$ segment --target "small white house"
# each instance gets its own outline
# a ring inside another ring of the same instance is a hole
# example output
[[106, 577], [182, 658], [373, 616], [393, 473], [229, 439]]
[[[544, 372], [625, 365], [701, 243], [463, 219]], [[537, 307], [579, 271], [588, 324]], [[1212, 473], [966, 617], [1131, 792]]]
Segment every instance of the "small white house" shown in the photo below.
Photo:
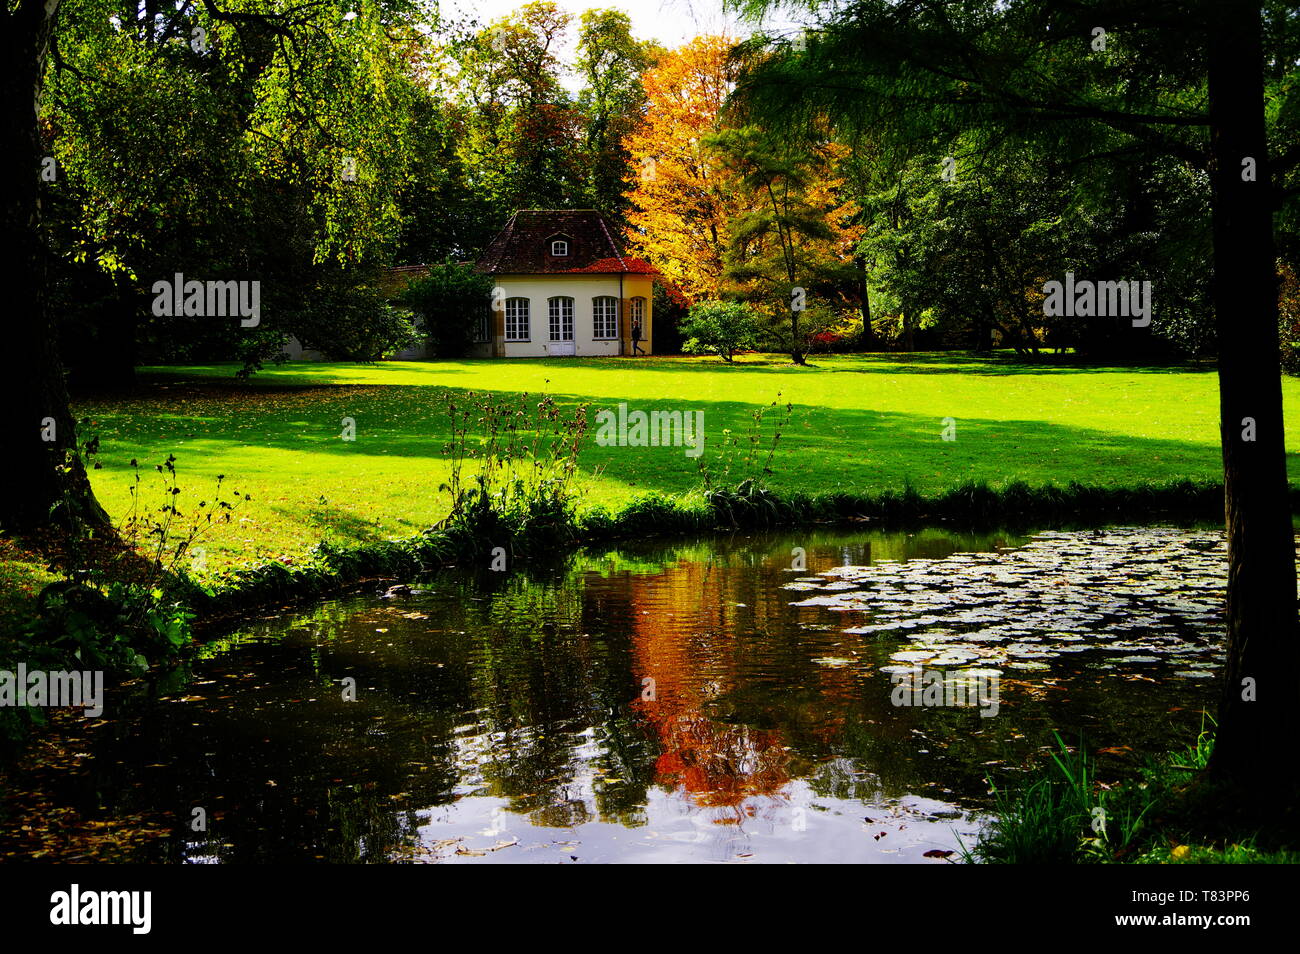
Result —
[[653, 353], [653, 283], [657, 272], [645, 261], [624, 255], [603, 215], [592, 210], [522, 210], [515, 213], [479, 260], [475, 270], [495, 279], [491, 304], [475, 334], [475, 353], [484, 357], [604, 356]]

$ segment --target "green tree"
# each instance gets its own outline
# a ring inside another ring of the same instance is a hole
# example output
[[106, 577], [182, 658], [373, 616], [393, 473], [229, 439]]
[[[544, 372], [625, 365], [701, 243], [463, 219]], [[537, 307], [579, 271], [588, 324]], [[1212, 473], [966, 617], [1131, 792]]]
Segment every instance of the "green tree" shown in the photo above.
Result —
[[584, 121], [584, 164], [586, 171], [585, 193], [591, 206], [614, 219], [621, 228], [626, 205], [627, 180], [630, 173], [630, 155], [623, 142], [640, 121], [647, 99], [639, 77], [653, 62], [656, 50], [653, 44], [635, 40], [631, 34], [631, 21], [626, 12], [611, 10], [587, 10], [582, 14], [578, 36], [576, 70], [583, 83], [578, 99], [578, 108]]
[[549, 0], [536, 0], [519, 8], [515, 13], [456, 41], [450, 50], [457, 67], [453, 82], [457, 105], [456, 120], [462, 130], [460, 155], [472, 189], [488, 199], [498, 222], [516, 208], [570, 208], [583, 193], [580, 116], [560, 81], [564, 67], [557, 55], [573, 18]]
[[[326, 352], [363, 354], [384, 349], [372, 333], [391, 326], [358, 281], [363, 273], [393, 257], [402, 242], [404, 201], [431, 191], [445, 198], [453, 188], [420, 151], [445, 139], [445, 123], [427, 122], [409, 136], [416, 119], [440, 119], [429, 95], [414, 80], [407, 58], [424, 43], [402, 10], [368, 3], [348, 13], [326, 7], [304, 17], [301, 36], [281, 53], [238, 25], [211, 18], [205, 8], [155, 11], [107, 0], [69, 0], [46, 108], [50, 147], [62, 174], [50, 187], [58, 245], [74, 250], [70, 266], [61, 270], [72, 341], [87, 341], [85, 364], [102, 367], [104, 354], [122, 354], [127, 372], [136, 348], [111, 346], [129, 341], [150, 358], [240, 358], [251, 368], [279, 355], [289, 335], [327, 344]], [[265, 319], [251, 330], [232, 323], [156, 318], [149, 309], [151, 283], [179, 272], [198, 279], [259, 281]], [[77, 302], [88, 277], [78, 263], [89, 260], [114, 277], [118, 302]], [[343, 319], [374, 323], [374, 328], [344, 329]]]
[[807, 129], [801, 135], [768, 133], [753, 124], [724, 129], [704, 142], [708, 148], [716, 149], [746, 191], [747, 204], [731, 223], [726, 260], [729, 277], [741, 284], [742, 293], [778, 306], [785, 314], [789, 332], [785, 338], [793, 363], [806, 364], [807, 343], [800, 327], [800, 317], [809, 305], [809, 296], [853, 282], [852, 255], [858, 232], [844, 223], [853, 218], [856, 210], [839, 196], [840, 181], [835, 173], [836, 149]]
[[[0, 431], [10, 455], [13, 492], [0, 503], [0, 524], [22, 529], [48, 524], [54, 506], [93, 524], [106, 522], [75, 455], [77, 440], [51, 320], [44, 200], [57, 212], [47, 239], [82, 269], [98, 269], [113, 280], [94, 292], [123, 299], [122, 315], [136, 319], [141, 285], [192, 262], [213, 279], [266, 280], [268, 301], [292, 299], [328, 269], [352, 268], [383, 257], [399, 237], [398, 195], [409, 164], [400, 133], [420, 88], [408, 68], [422, 41], [417, 21], [427, 18], [418, 4], [402, 0], [282, 4], [253, 0], [232, 7], [215, 0], [176, 4], [71, 0], [65, 11], [57, 0], [17, 0], [0, 11], [0, 86], [5, 94], [0, 133], [9, 181], [0, 228], [11, 250], [11, 304], [24, 319], [14, 323], [18, 372], [5, 378], [12, 409]], [[231, 341], [252, 364], [276, 350], [291, 328], [271, 322]], [[344, 158], [355, 159], [356, 177], [340, 175]], [[41, 179], [54, 158], [59, 176]], [[186, 332], [177, 326], [159, 330], [159, 337]], [[33, 102], [44, 108], [39, 123], [32, 113]]]
[[3, 376], [3, 399], [8, 412], [0, 422], [0, 446], [5, 446], [7, 459], [7, 489], [0, 497], [0, 525], [10, 530], [26, 530], [50, 525], [60, 516], [94, 526], [107, 527], [107, 516], [96, 500], [79, 458], [77, 431], [69, 406], [61, 359], [58, 353], [49, 309], [47, 258], [41, 235], [42, 203], [40, 175], [43, 155], [35, 109], [44, 92], [46, 67], [59, 7], [56, 0], [15, 0], [0, 8], [0, 149], [0, 165], [6, 185], [0, 207], [0, 239], [9, 251], [5, 258], [5, 276], [10, 313], [12, 370]]
[[[1063, 148], [1113, 149], [1116, 135], [1125, 146], [1181, 159], [1209, 172], [1228, 545], [1228, 654], [1213, 769], [1261, 792], [1277, 782], [1277, 757], [1294, 737], [1298, 715], [1290, 702], [1300, 684], [1295, 557], [1283, 439], [1273, 215], [1291, 197], [1300, 148], [1294, 147], [1296, 52], [1300, 23], [1293, 6], [1237, 0], [1119, 4], [1103, 0], [1062, 5], [1042, 0], [1006, 5], [984, 0], [919, 0], [909, 4], [855, 0], [841, 4], [809, 3], [821, 28], [803, 51], [767, 60], [740, 83], [744, 95], [772, 121], [806, 111], [904, 140], [944, 122], [960, 127], [1057, 133]], [[746, 0], [750, 14], [771, 12], [778, 0]], [[1293, 777], [1300, 768], [1283, 760]]]

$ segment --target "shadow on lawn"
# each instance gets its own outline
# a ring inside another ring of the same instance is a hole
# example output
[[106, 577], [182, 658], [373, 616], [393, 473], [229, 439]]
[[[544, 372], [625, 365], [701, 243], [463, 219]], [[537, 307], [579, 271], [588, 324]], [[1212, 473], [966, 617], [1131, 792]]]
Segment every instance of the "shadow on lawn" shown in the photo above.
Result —
[[679, 373], [760, 370], [778, 373], [952, 374], [991, 375], [1081, 373], [1126, 373], [1149, 374], [1184, 373], [1212, 373], [1217, 370], [1213, 363], [1176, 363], [1162, 364], [1111, 362], [1090, 364], [1073, 355], [1043, 354], [1036, 362], [1011, 354], [980, 355], [970, 352], [941, 352], [901, 353], [809, 354], [807, 366], [799, 367], [783, 356], [739, 354], [731, 365], [719, 359], [686, 361], [680, 356], [654, 355], [643, 358], [614, 357], [599, 358], [526, 359], [558, 367], [574, 361], [621, 371], [627, 361], [636, 361], [639, 371]]
[[[322, 370], [328, 374], [335, 362], [293, 362], [277, 367], [271, 366], [246, 378], [237, 378], [238, 364], [229, 364], [170, 366], [150, 366], [139, 368], [135, 383], [131, 387], [115, 389], [78, 388], [74, 395], [79, 398], [94, 399], [99, 397], [114, 398], [126, 395], [140, 395], [163, 389], [205, 389], [225, 393], [292, 391], [362, 387], [390, 387], [394, 385], [379, 381], [322, 380]], [[405, 374], [415, 367], [440, 375], [467, 375], [470, 370], [456, 366], [456, 361], [381, 361], [368, 364], [344, 363], [339, 366], [344, 369], [362, 368], [368, 371], [390, 371], [395, 374]]]
[[[383, 361], [364, 366], [367, 370], [404, 375], [417, 370], [431, 376], [426, 386], [437, 386], [441, 377], [476, 373], [473, 365], [504, 360], [520, 362], [520, 367], [570, 369], [576, 367], [597, 368], [621, 374], [634, 369], [641, 374], [668, 374], [761, 371], [781, 375], [831, 373], [879, 374], [960, 374], [986, 376], [1126, 373], [1141, 374], [1211, 374], [1218, 370], [1212, 362], [1154, 364], [1114, 362], [1089, 364], [1072, 354], [1044, 354], [1034, 362], [1008, 352], [983, 355], [970, 352], [881, 352], [877, 353], [809, 354], [807, 366], [798, 366], [780, 354], [741, 353], [732, 365], [717, 359], [688, 360], [679, 355], [502, 359], [465, 359], [450, 361]], [[235, 378], [236, 365], [187, 366], [183, 369], [156, 367], [142, 369], [138, 385], [125, 392], [86, 392], [76, 395], [88, 399], [117, 397], [149, 391], [156, 386], [183, 389], [190, 386], [228, 393], [294, 391], [335, 388], [412, 386], [408, 380], [397, 386], [374, 380], [363, 382], [321, 381], [321, 368], [328, 369], [330, 364], [303, 363], [270, 368], [247, 379]]]
[[[772, 486], [779, 490], [846, 491], [900, 488], [907, 482], [931, 491], [968, 481], [1048, 483], [1127, 484], [1184, 478], [1219, 479], [1220, 452], [1217, 443], [1125, 436], [1101, 430], [1022, 420], [957, 418], [955, 441], [942, 441], [943, 421], [930, 415], [797, 405], [774, 460]], [[266, 391], [223, 392], [217, 405], [177, 406], [174, 392], [158, 392], [156, 402], [141, 400], [95, 409], [105, 437], [101, 458], [107, 470], [124, 467], [126, 449], [140, 447], [208, 457], [204, 468], [222, 466], [238, 476], [238, 463], [222, 464], [222, 444], [303, 454], [302, 474], [333, 472], [342, 456], [442, 459], [451, 434], [440, 393], [423, 386], [386, 387], [356, 386], [318, 389], [304, 399], [281, 404], [260, 401]], [[582, 470], [652, 492], [677, 493], [698, 485], [698, 459], [686, 456], [684, 447], [602, 447], [595, 444], [594, 413], [617, 407], [619, 400], [607, 398], [591, 402], [592, 424], [581, 456]], [[747, 443], [754, 403], [675, 400], [637, 402], [642, 410], [703, 411], [706, 439], [704, 459], [717, 470], [725, 430]], [[581, 395], [554, 394], [565, 414], [590, 398]], [[346, 417], [355, 421], [356, 441], [341, 440], [340, 422]], [[734, 470], [728, 479], [734, 483], [750, 475]], [[771, 435], [770, 423], [763, 430], [764, 448]], [[806, 476], [812, 472], [821, 479], [811, 486]], [[512, 392], [489, 392], [497, 398]]]
[[1172, 363], [1155, 365], [1143, 362], [1119, 362], [1089, 363], [1072, 354], [1061, 355], [1045, 354], [1035, 361], [1009, 354], [981, 355], [965, 352], [935, 352], [931, 353], [886, 353], [843, 357], [859, 357], [883, 363], [879, 366], [840, 368], [831, 367], [830, 370], [860, 373], [912, 374], [953, 373], [983, 375], [1078, 373], [1082, 374], [1111, 373], [1163, 374], [1172, 373], [1214, 373], [1217, 369], [1213, 363]]

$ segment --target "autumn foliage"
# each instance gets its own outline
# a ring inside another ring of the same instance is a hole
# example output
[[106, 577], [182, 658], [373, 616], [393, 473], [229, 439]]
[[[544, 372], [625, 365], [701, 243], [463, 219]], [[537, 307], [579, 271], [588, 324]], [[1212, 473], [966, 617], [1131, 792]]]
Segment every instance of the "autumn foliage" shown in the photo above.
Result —
[[801, 286], [832, 307], [849, 303], [836, 300], [835, 284], [850, 268], [861, 233], [855, 204], [847, 198], [839, 167], [848, 151], [818, 131], [783, 136], [748, 123], [729, 102], [738, 71], [731, 53], [734, 41], [724, 36], [705, 36], [662, 56], [643, 77], [647, 105], [644, 120], [625, 140], [632, 175], [628, 240], [632, 252], [651, 262], [692, 301], [737, 298], [746, 299], [774, 320], [790, 310], [791, 286]]
[[720, 157], [703, 145], [705, 139], [721, 131], [723, 107], [735, 83], [735, 67], [727, 58], [734, 41], [722, 36], [701, 36], [676, 51], [665, 53], [642, 78], [647, 100], [645, 120], [624, 142], [631, 161], [632, 188], [629, 193], [629, 246], [632, 254], [648, 259], [691, 300], [719, 297], [724, 276], [729, 224], [742, 210], [738, 173], [729, 171]]

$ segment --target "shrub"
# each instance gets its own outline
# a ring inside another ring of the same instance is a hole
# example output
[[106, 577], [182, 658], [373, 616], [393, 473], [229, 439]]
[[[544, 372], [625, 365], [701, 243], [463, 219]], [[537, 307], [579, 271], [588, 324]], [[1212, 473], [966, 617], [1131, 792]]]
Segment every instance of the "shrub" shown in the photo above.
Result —
[[304, 347], [319, 350], [334, 359], [369, 362], [412, 346], [417, 342], [416, 332], [409, 318], [390, 305], [377, 288], [364, 285], [357, 286], [329, 283], [313, 287], [304, 298], [303, 306], [293, 320], [295, 333]]
[[493, 285], [491, 277], [474, 273], [471, 266], [448, 262], [430, 267], [428, 275], [411, 283], [398, 300], [421, 318], [422, 332], [436, 357], [461, 357], [467, 352], [472, 342], [476, 325], [482, 318], [488, 305]]
[[471, 392], [463, 395], [445, 394], [443, 399], [451, 422], [452, 441], [443, 448], [450, 464], [449, 480], [438, 488], [450, 495], [450, 513], [436, 529], [444, 531], [455, 546], [479, 556], [501, 544], [513, 554], [543, 553], [573, 540], [576, 530], [576, 497], [571, 486], [578, 469], [578, 459], [587, 427], [588, 404], [579, 405], [566, 417], [552, 396], [544, 395], [533, 405], [527, 393], [513, 397], [481, 396]]
[[690, 308], [682, 325], [683, 351], [689, 354], [716, 354], [731, 363], [736, 352], [756, 348], [761, 332], [760, 325], [753, 310], [742, 303], [715, 301], [700, 302]]

